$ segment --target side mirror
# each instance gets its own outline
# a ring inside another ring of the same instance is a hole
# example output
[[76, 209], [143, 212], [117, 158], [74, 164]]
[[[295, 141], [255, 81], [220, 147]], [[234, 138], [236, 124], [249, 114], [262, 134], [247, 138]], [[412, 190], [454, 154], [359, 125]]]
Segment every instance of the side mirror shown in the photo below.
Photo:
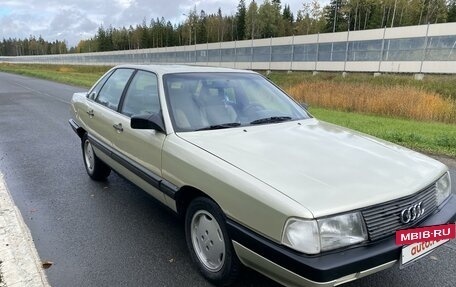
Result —
[[152, 129], [162, 133], [166, 131], [165, 130], [162, 116], [161, 112], [160, 112], [150, 115], [136, 115], [131, 117], [130, 126], [133, 129]]
[[96, 92], [92, 92], [93, 93], [88, 94], [90, 93], [87, 93], [86, 96], [88, 99], [94, 100], [96, 96]]

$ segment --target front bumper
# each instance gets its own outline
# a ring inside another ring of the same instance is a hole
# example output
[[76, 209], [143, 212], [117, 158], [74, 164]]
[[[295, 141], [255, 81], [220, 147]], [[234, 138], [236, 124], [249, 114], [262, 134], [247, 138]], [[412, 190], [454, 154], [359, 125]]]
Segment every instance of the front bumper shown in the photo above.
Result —
[[[288, 284], [286, 285], [319, 286], [333, 286], [362, 277], [392, 266], [400, 257], [402, 247], [395, 244], [394, 236], [363, 246], [315, 256], [305, 255], [265, 238], [233, 221], [228, 220], [228, 229], [240, 260], [249, 266], [280, 282], [281, 274], [267, 274], [271, 272], [277, 272], [281, 271], [288, 272], [288, 276], [295, 276], [295, 281], [302, 282], [299, 284]], [[420, 226], [438, 225], [456, 221], [456, 196], [451, 195], [447, 203], [440, 209], [421, 223]], [[269, 267], [265, 270], [261, 270], [261, 266], [255, 266], [251, 263], [256, 255], [257, 261], [266, 264], [272, 264], [278, 268]]]

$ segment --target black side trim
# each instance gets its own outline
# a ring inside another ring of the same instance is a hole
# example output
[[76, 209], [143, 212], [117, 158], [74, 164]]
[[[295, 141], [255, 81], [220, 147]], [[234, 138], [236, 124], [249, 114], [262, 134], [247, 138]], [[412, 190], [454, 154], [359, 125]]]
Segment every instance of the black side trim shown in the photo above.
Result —
[[[227, 224], [228, 230], [231, 238], [251, 250], [277, 264], [301, 276], [317, 282], [328, 282], [342, 277], [351, 274], [365, 270], [399, 259], [401, 252], [401, 247], [395, 244], [395, 240], [394, 236], [379, 241], [372, 244], [359, 247], [316, 256], [312, 256], [304, 255], [282, 245], [276, 243], [260, 235], [232, 220], [228, 219]], [[456, 196], [451, 196], [449, 200], [443, 207], [419, 225], [426, 226], [442, 224], [456, 221]]]
[[106, 145], [89, 134], [88, 133], [88, 138], [92, 145], [93, 145], [107, 155], [111, 157], [112, 157], [112, 153], [111, 148]]
[[179, 188], [166, 180], [162, 179], [160, 183], [159, 189], [168, 196], [173, 199], [177, 198], [176, 197], [177, 191], [178, 193]]
[[80, 128], [78, 124], [72, 119], [69, 119], [69, 123], [75, 133], [79, 135], [78, 133], [78, 129]]
[[119, 153], [89, 134], [88, 137], [91, 143], [100, 150], [107, 155], [133, 173], [154, 187], [158, 189], [174, 200], [178, 191], [178, 187], [167, 181], [163, 179], [159, 176], [152, 172], [137, 164], [131, 160]]
[[154, 187], [158, 189], [161, 178], [155, 175], [154, 173], [147, 171], [130, 160], [121, 155], [116, 152], [113, 151], [111, 154], [111, 158], [118, 162], [133, 173], [139, 177], [147, 182]]

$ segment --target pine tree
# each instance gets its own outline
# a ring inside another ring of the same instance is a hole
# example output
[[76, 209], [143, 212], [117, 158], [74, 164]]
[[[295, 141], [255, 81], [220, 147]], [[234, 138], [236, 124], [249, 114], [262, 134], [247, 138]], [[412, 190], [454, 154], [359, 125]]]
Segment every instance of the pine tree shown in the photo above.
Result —
[[329, 5], [325, 7], [324, 18], [325, 16], [326, 22], [325, 32], [335, 32], [343, 30], [342, 27], [345, 23], [344, 19], [344, 16], [342, 12], [342, 9], [344, 2], [343, 0], [331, 0]]
[[447, 21], [450, 22], [456, 22], [456, 0], [450, 0], [448, 4], [448, 12]]
[[284, 24], [283, 23], [284, 28], [283, 35], [280, 36], [289, 36], [293, 34], [293, 29], [294, 17], [292, 12], [291, 11], [290, 6], [286, 4], [284, 7], [282, 15], [282, 17]]
[[245, 38], [246, 36], [246, 9], [245, 2], [244, 0], [240, 0], [240, 1], [237, 8], [238, 8], [236, 15], [236, 39], [241, 40]]
[[249, 5], [248, 9], [246, 13], [246, 22], [245, 26], [246, 36], [245, 38], [252, 39], [258, 38], [259, 37], [258, 28], [259, 15], [258, 14], [258, 8], [257, 3], [253, 0], [252, 1]]

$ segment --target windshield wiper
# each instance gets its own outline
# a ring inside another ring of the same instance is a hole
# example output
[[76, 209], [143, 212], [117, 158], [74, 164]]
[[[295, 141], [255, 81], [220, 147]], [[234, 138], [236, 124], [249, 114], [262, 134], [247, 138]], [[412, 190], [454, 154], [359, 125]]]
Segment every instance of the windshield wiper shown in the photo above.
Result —
[[241, 125], [241, 124], [237, 122], [232, 122], [234, 123], [225, 123], [221, 124], [213, 125], [206, 127], [198, 129], [195, 131], [207, 130], [222, 129], [226, 128], [237, 127]]
[[272, 116], [274, 117], [269, 117], [256, 120], [255, 120], [249, 123], [253, 125], [258, 124], [272, 123], [276, 123], [280, 122], [287, 121], [291, 120], [292, 118], [288, 116]]

